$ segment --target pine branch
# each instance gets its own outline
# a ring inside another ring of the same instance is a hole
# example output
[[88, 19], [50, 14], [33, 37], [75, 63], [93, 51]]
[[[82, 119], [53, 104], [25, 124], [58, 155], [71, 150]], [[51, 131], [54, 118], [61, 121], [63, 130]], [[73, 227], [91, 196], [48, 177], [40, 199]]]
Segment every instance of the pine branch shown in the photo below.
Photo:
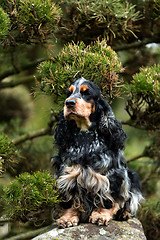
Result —
[[137, 41], [129, 44], [120, 45], [115, 47], [112, 47], [114, 51], [118, 51], [127, 50], [133, 48], [139, 48], [147, 44], [152, 43], [158, 43], [160, 42], [158, 38], [155, 37], [155, 38], [146, 39], [141, 41]]
[[138, 159], [142, 157], [145, 157], [144, 153], [143, 153], [139, 155], [134, 157], [127, 160], [127, 163], [129, 163]]
[[141, 182], [142, 186], [143, 185], [149, 181], [154, 173], [156, 172], [157, 167], [156, 167], [154, 168], [153, 168]]
[[48, 60], [50, 59], [46, 59], [42, 58], [43, 59], [39, 59], [26, 65], [22, 66], [19, 68], [15, 67], [17, 68], [15, 69], [16, 68], [8, 70], [0, 75], [0, 81], [1, 81], [6, 78], [15, 74], [17, 74], [25, 70], [27, 70], [37, 66], [39, 64], [44, 61]]
[[45, 128], [35, 131], [25, 134], [14, 139], [12, 141], [13, 144], [16, 145], [20, 144], [28, 140], [33, 140], [31, 139], [46, 135], [50, 134], [50, 131], [51, 129], [47, 127], [48, 128]]
[[122, 125], [127, 125], [133, 127], [137, 129], [146, 130], [146, 126], [142, 125], [136, 123], [136, 121], [134, 121], [130, 119], [131, 120], [125, 121], [121, 121]]
[[[13, 80], [0, 82], [0, 89], [8, 88], [12, 88], [18, 86], [18, 85], [34, 81], [34, 76], [24, 76], [26, 77], [18, 78], [17, 78]], [[37, 79], [40, 77], [36, 77]]]
[[3, 223], [12, 222], [14, 221], [10, 218], [0, 218], [0, 224]]
[[35, 138], [47, 135], [49, 135], [53, 134], [53, 128], [52, 130], [53, 125], [57, 122], [57, 117], [53, 112], [52, 110], [51, 115], [51, 119], [46, 128], [44, 128], [34, 131], [27, 133], [16, 138], [12, 140], [12, 142], [15, 146], [16, 145], [20, 144], [28, 140], [31, 140]]

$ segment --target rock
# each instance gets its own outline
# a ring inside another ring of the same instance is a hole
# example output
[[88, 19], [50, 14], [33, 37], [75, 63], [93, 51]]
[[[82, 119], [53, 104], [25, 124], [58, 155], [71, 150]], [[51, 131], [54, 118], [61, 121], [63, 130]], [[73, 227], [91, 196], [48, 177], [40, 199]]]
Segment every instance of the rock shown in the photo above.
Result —
[[142, 226], [139, 220], [135, 218], [122, 222], [113, 220], [109, 222], [107, 226], [98, 226], [94, 224], [89, 223], [81, 224], [79, 226], [63, 229], [58, 229], [57, 227], [45, 233], [34, 238], [33, 240], [64, 240], [70, 240], [68, 239], [77, 240], [113, 240], [119, 240], [117, 239], [124, 240], [146, 240], [146, 238], [144, 234]]

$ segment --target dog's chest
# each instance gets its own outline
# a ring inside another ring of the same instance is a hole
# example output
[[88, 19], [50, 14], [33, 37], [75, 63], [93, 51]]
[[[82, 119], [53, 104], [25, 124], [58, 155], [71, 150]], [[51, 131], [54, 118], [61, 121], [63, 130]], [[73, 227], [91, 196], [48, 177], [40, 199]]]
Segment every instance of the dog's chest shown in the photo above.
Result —
[[100, 139], [97, 132], [88, 132], [90, 131], [84, 132], [82, 131], [78, 133], [80, 134], [74, 136], [71, 144], [67, 150], [68, 152], [69, 153], [74, 154], [72, 153], [79, 154], [89, 154], [95, 152], [97, 152], [101, 147], [104, 143], [102, 139]]
[[95, 131], [91, 132], [87, 131], [88, 132], [81, 132], [77, 135], [73, 136], [73, 140], [66, 150], [63, 152], [62, 157], [61, 155], [64, 164], [68, 166], [79, 164], [82, 166], [91, 166], [93, 169], [98, 170], [102, 169], [107, 169], [109, 164], [111, 161], [111, 157], [107, 147], [103, 139], [99, 137], [98, 133]]

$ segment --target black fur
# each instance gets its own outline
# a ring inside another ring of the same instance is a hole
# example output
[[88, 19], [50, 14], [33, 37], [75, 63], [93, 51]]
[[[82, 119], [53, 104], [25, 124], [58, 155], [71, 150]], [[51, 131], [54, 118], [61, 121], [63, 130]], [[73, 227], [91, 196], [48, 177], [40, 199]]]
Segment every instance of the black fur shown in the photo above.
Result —
[[[139, 202], [142, 198], [139, 179], [137, 174], [128, 169], [122, 150], [124, 149], [125, 145], [126, 135], [119, 121], [115, 117], [113, 112], [110, 106], [104, 98], [102, 97], [98, 88], [95, 84], [82, 78], [77, 80], [72, 84], [75, 88], [74, 93], [67, 93], [68, 98], [83, 98], [86, 103], [90, 103], [92, 98], [92, 104], [95, 108], [95, 110], [89, 117], [91, 124], [88, 129], [89, 130], [83, 131], [77, 127], [75, 120], [66, 120], [62, 111], [59, 122], [55, 131], [55, 140], [59, 150], [57, 155], [52, 158], [53, 165], [56, 169], [57, 178], [64, 174], [64, 168], [79, 165], [84, 169], [90, 168], [95, 172], [107, 177], [109, 181], [109, 191], [111, 196], [115, 202], [121, 203], [120, 209], [115, 216], [116, 219], [121, 220], [125, 219], [124, 212], [128, 210], [133, 216], [136, 212]], [[72, 204], [73, 200], [78, 194], [84, 197], [84, 199], [80, 201], [86, 213], [86, 215], [83, 219], [87, 220], [93, 209], [97, 207], [93, 200], [97, 196], [91, 191], [86, 190], [76, 182], [72, 189], [69, 190], [70, 197], [68, 203]], [[112, 208], [112, 201], [106, 197], [103, 201], [103, 207], [108, 208]], [[83, 84], [88, 86], [87, 91], [81, 93], [78, 88]], [[65, 198], [65, 191], [64, 193], [64, 198], [67, 202]], [[85, 181], [85, 176], [82, 180]]]

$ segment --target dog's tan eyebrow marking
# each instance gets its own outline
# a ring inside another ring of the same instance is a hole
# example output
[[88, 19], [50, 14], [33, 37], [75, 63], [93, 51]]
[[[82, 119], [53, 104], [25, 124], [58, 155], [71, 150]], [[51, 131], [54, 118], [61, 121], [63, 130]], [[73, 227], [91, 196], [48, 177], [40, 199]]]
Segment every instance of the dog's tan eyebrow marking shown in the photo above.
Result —
[[75, 90], [75, 86], [73, 85], [71, 85], [69, 89], [69, 92], [73, 92]]
[[85, 91], [89, 88], [88, 87], [87, 85], [81, 85], [80, 87], [80, 91], [84, 92]]

